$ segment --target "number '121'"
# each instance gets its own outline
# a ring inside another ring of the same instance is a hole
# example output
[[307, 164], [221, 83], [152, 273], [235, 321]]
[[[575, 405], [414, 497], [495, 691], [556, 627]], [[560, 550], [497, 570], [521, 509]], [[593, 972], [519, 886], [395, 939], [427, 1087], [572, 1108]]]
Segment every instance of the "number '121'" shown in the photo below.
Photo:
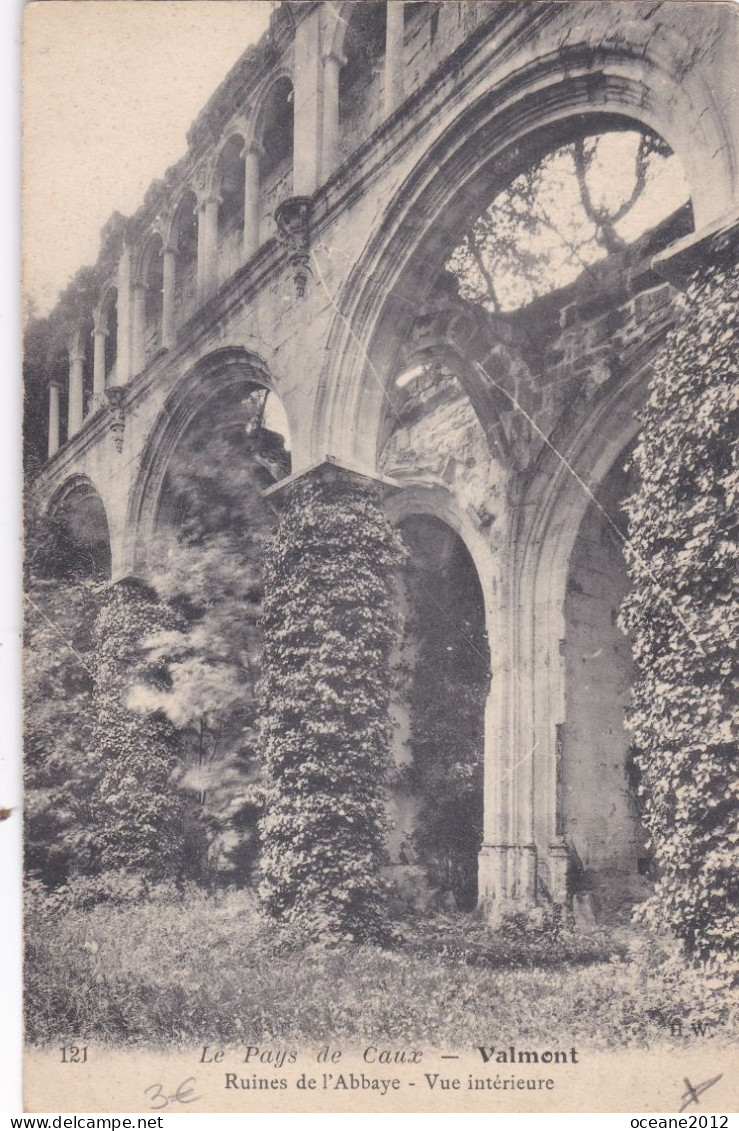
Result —
[[73, 1044], [68, 1046], [62, 1046], [61, 1051], [62, 1055], [61, 1059], [62, 1063], [79, 1064], [87, 1062], [87, 1058], [88, 1046], [80, 1046]]

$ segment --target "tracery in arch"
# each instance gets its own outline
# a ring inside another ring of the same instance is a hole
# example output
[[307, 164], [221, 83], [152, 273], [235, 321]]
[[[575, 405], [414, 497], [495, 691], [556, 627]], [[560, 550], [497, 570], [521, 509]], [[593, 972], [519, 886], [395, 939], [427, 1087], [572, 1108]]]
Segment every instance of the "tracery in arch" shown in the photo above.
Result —
[[185, 547], [199, 545], [211, 534], [215, 536], [222, 528], [238, 533], [251, 507], [266, 515], [270, 509], [261, 501], [261, 492], [290, 472], [290, 441], [287, 421], [280, 400], [271, 390], [244, 379], [206, 396], [201, 408], [193, 414], [169, 454], [156, 505], [156, 539], [160, 553], [169, 554], [173, 539]]

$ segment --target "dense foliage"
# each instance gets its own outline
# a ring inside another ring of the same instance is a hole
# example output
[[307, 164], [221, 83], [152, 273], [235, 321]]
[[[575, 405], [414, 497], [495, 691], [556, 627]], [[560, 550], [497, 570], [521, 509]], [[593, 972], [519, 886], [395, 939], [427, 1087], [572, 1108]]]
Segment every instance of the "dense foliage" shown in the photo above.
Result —
[[179, 764], [180, 742], [176, 729], [161, 712], [144, 714], [133, 710], [128, 698], [139, 683], [155, 685], [167, 680], [166, 668], [152, 665], [142, 647], [142, 642], [159, 630], [176, 627], [176, 616], [139, 583], [128, 580], [106, 590], [93, 632], [93, 705], [94, 719], [91, 744], [98, 770], [91, 814], [95, 845], [95, 871], [102, 872], [125, 870], [155, 880], [180, 874], [185, 864], [185, 799], [176, 787], [175, 774]]
[[635, 674], [630, 724], [635, 737], [646, 825], [650, 834], [659, 878], [648, 910], [655, 922], [667, 923], [696, 958], [724, 967], [735, 958], [739, 936], [737, 849], [739, 842], [736, 745], [733, 739], [731, 712], [735, 649], [739, 635], [735, 586], [737, 575], [736, 530], [739, 477], [736, 464], [737, 398], [736, 344], [738, 324], [739, 268], [729, 271], [712, 268], [695, 277], [681, 302], [678, 320], [655, 366], [635, 457], [642, 484], [627, 505], [630, 522], [629, 568], [634, 587], [623, 609], [623, 622], [632, 639]]
[[399, 538], [388, 525], [371, 490], [343, 475], [329, 482], [303, 481], [292, 488], [278, 529], [268, 546], [265, 568], [262, 745], [269, 781], [267, 812], [261, 826], [263, 842], [261, 895], [269, 913], [301, 926], [310, 936], [355, 939], [376, 936], [383, 930], [384, 893], [381, 872], [384, 851], [385, 797], [389, 735], [389, 656], [395, 633], [396, 616], [392, 600], [392, 572], [403, 556]]
[[25, 605], [24, 666], [25, 717], [24, 768], [25, 795], [24, 818], [26, 868], [51, 887], [64, 882], [72, 872], [92, 866], [91, 805], [97, 770], [91, 747], [93, 720], [92, 702], [91, 629], [97, 614], [102, 585], [92, 580], [47, 580], [35, 578], [28, 580]]

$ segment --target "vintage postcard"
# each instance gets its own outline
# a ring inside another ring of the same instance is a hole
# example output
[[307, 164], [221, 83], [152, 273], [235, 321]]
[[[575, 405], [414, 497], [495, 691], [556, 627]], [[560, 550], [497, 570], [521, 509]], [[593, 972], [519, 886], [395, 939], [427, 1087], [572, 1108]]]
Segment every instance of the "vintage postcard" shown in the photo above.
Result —
[[737, 802], [730, 685], [737, 628], [735, 576], [739, 7], [721, 2], [414, 0], [38, 0], [25, 6], [23, 58], [23, 242], [25, 557], [25, 1106], [31, 1112], [376, 1112], [671, 1113], [660, 1126], [725, 1128], [737, 1102]]

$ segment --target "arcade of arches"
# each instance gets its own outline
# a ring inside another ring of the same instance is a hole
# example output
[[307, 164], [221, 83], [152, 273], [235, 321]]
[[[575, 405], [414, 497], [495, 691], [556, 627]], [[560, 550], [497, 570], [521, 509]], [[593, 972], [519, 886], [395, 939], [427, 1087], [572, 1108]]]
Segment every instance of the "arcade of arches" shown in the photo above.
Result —
[[[179, 555], [195, 542], [191, 485], [214, 479], [213, 531], [250, 523], [254, 508], [218, 493], [219, 465], [255, 500], [266, 531], [297, 479], [330, 473], [370, 481], [409, 549], [408, 564], [393, 584], [403, 633], [396, 652], [388, 867], [423, 900], [498, 914], [593, 894], [608, 912], [641, 897], [651, 866], [630, 773], [631, 751], [623, 720], [630, 687], [630, 650], [616, 622], [627, 584], [622, 503], [632, 489], [628, 462], [653, 358], [665, 339], [685, 276], [726, 251], [736, 229], [737, 126], [704, 91], [721, 80], [734, 30], [730, 13], [710, 4], [698, 32], [677, 4], [634, 17], [629, 5], [532, 5], [395, 3], [278, 5], [269, 41], [248, 52], [190, 131], [188, 155], [146, 199], [80, 332], [79, 311], [71, 301], [69, 380], [63, 389], [57, 350], [49, 364], [48, 460], [34, 486], [50, 513], [66, 512], [94, 568], [117, 578], [156, 573], [154, 543], [166, 531]], [[614, 169], [631, 171], [619, 197]]]

